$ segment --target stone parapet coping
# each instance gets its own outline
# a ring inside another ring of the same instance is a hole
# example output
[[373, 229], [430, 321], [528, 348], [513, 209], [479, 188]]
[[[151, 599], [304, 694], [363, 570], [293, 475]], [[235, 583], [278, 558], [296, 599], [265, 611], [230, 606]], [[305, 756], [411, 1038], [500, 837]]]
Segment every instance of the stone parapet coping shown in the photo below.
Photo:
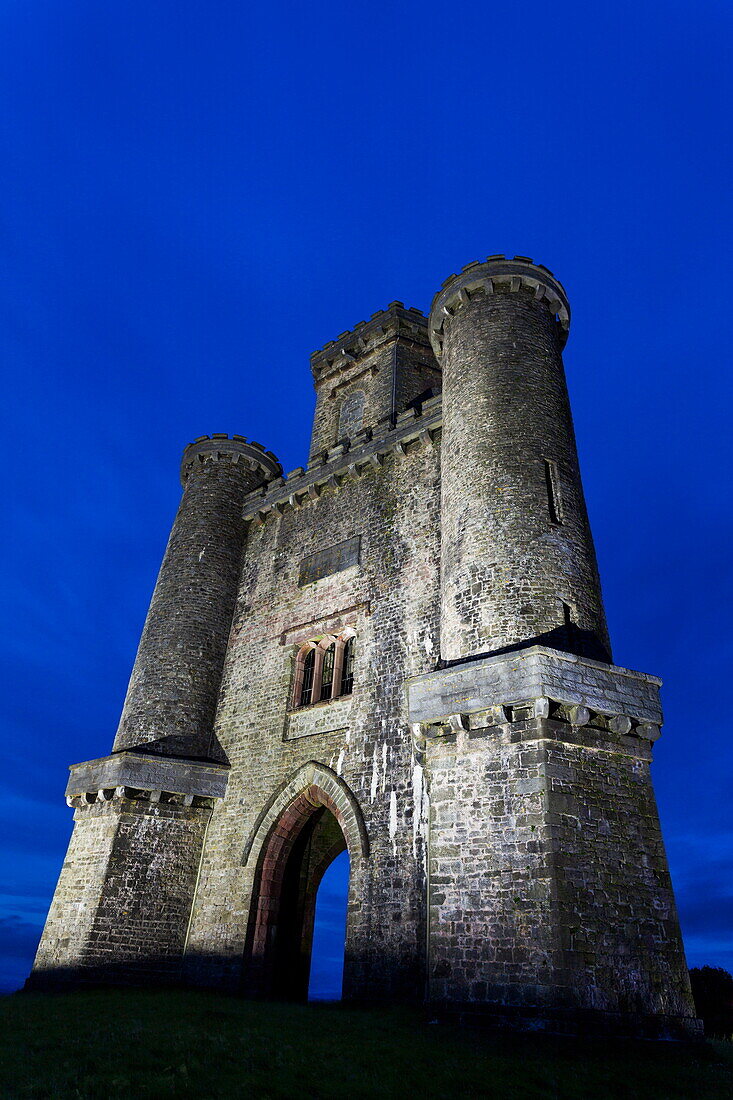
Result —
[[351, 440], [344, 440], [320, 459], [310, 463], [308, 469], [299, 467], [284, 477], [275, 479], [257, 493], [251, 494], [244, 503], [244, 519], [261, 524], [274, 512], [281, 514], [287, 507], [298, 508], [309, 500], [318, 498], [325, 487], [336, 488], [346, 480], [357, 477], [372, 467], [380, 467], [389, 453], [405, 453], [407, 448], [435, 442], [442, 425], [442, 395], [437, 395], [423, 402], [420, 408], [410, 408], [398, 416], [395, 425], [377, 436], [372, 429], [367, 429]]
[[359, 322], [353, 329], [341, 334], [311, 355], [311, 368], [314, 378], [317, 382], [343, 369], [373, 350], [386, 340], [401, 336], [430, 348], [427, 333], [427, 319], [421, 311], [413, 307], [406, 308], [402, 302], [396, 301], [389, 304], [386, 309], [375, 312], [368, 321]]
[[456, 315], [475, 293], [493, 294], [497, 285], [504, 285], [514, 292], [523, 288], [532, 291], [536, 300], [544, 305], [557, 320], [560, 327], [562, 344], [566, 343], [570, 322], [570, 307], [566, 293], [561, 283], [544, 265], [536, 264], [529, 257], [494, 255], [483, 262], [475, 261], [463, 268], [460, 273], [449, 276], [433, 299], [429, 317], [430, 338], [436, 357], [440, 360], [443, 349], [445, 320]]
[[195, 798], [222, 798], [226, 791], [229, 769], [228, 765], [205, 762], [182, 758], [158, 756], [127, 751], [123, 751], [106, 757], [71, 765], [66, 792], [67, 801], [82, 796], [124, 788], [137, 791], [158, 792]]
[[659, 696], [660, 679], [654, 676], [537, 645], [528, 648], [477, 660], [470, 660], [408, 680], [407, 687], [410, 724], [430, 725], [441, 723], [460, 725], [460, 716], [489, 710], [493, 707], [512, 707], [532, 703], [539, 716], [548, 716], [552, 703], [564, 706], [576, 725], [584, 725], [589, 721], [591, 712], [608, 718], [624, 733], [633, 730], [648, 740], [656, 740], [663, 717]]
[[197, 463], [214, 462], [225, 460], [236, 464], [240, 462], [248, 469], [258, 475], [260, 481], [267, 481], [282, 474], [282, 468], [274, 453], [265, 449], [263, 445], [239, 435], [228, 436], [224, 433], [215, 433], [210, 436], [200, 436], [184, 449], [180, 470], [181, 485], [185, 486], [188, 477]]

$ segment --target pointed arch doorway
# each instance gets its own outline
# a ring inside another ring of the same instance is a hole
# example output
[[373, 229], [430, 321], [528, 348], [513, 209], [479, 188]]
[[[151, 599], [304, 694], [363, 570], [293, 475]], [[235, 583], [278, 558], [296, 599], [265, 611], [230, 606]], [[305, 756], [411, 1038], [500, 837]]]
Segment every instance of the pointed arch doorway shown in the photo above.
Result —
[[261, 815], [244, 860], [256, 860], [244, 964], [244, 989], [250, 995], [272, 1000], [307, 1001], [308, 994], [317, 892], [326, 870], [342, 852], [348, 851], [351, 864], [350, 879], [354, 872], [354, 864], [367, 856], [367, 838], [361, 813], [352, 794], [340, 778], [324, 766], [311, 763], [300, 770], [287, 785], [276, 794]]

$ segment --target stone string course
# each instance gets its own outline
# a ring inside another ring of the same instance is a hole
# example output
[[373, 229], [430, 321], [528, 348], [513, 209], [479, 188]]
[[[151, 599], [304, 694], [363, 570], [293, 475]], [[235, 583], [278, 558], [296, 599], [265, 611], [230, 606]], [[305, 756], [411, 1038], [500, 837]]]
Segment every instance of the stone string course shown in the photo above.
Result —
[[[430, 1002], [435, 1013], [489, 1014], [518, 1025], [680, 1037], [698, 1033], [650, 775], [652, 751], [662, 725], [658, 678], [613, 665], [591, 532], [587, 517], [562, 360], [571, 315], [565, 290], [547, 269], [523, 257], [493, 257], [447, 279], [426, 316], [395, 301], [311, 356], [316, 402], [308, 464], [285, 475], [273, 453], [241, 436], [203, 435], [185, 450], [181, 468], [183, 495], [148, 614], [112, 755], [72, 766], [67, 793], [76, 823], [30, 981], [35, 987], [98, 982], [181, 982], [286, 999], [306, 996], [317, 884], [331, 859], [346, 847], [351, 857], [343, 993], [350, 1000]], [[354, 631], [354, 683], [345, 695], [293, 710], [295, 658], [303, 644]]]

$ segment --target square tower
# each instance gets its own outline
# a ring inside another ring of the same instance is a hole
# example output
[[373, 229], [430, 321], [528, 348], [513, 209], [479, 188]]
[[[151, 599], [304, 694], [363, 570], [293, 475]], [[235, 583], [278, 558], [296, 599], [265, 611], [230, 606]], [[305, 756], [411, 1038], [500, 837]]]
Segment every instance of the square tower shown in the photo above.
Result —
[[317, 397], [312, 433], [309, 463], [319, 462], [336, 447], [350, 440], [358, 441], [365, 429], [380, 435], [393, 426], [397, 417], [412, 404], [441, 392], [441, 372], [429, 340], [425, 317], [417, 309], [406, 309], [402, 302], [394, 302], [311, 356], [311, 365]]

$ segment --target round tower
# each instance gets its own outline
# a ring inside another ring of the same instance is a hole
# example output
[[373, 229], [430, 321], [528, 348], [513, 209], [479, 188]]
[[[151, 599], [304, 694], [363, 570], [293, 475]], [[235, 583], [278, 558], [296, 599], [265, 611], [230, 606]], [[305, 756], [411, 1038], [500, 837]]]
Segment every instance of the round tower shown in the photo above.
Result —
[[430, 337], [443, 371], [441, 625], [441, 656], [448, 662], [537, 643], [610, 662], [610, 649], [594, 549], [585, 506], [562, 357], [571, 315], [564, 289], [546, 268], [525, 258], [495, 256], [469, 266], [447, 280], [434, 299], [430, 316]]
[[199, 438], [185, 449], [181, 465], [182, 499], [174, 522], [142, 634], [114, 746], [114, 751], [144, 746], [151, 752], [192, 757], [209, 757], [216, 754], [212, 744], [212, 728], [227, 642], [233, 615], [245, 535], [242, 513], [244, 499], [254, 490], [283, 472], [274, 454], [240, 436], [213, 435]]

